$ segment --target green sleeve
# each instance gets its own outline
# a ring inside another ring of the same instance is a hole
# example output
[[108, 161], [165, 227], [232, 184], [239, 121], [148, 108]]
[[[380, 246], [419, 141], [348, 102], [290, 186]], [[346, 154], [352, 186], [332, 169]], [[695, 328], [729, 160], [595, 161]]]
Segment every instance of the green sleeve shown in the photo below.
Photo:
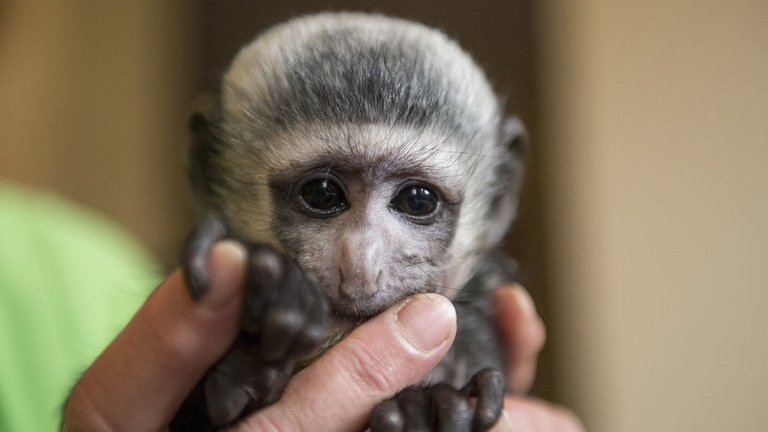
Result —
[[0, 431], [52, 431], [57, 429], [62, 405], [69, 391], [81, 373], [123, 326], [159, 281], [159, 270], [147, 254], [129, 237], [112, 224], [92, 213], [77, 208], [59, 199], [0, 182]]

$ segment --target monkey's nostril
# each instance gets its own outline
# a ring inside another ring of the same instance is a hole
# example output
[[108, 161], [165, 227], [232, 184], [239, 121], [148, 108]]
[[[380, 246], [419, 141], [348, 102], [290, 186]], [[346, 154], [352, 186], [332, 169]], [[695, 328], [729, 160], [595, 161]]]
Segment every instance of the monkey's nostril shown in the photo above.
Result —
[[380, 282], [382, 273], [380, 272], [375, 281], [353, 278], [345, 278], [342, 272], [338, 290], [340, 297], [348, 301], [360, 302], [368, 300], [375, 296], [380, 287]]

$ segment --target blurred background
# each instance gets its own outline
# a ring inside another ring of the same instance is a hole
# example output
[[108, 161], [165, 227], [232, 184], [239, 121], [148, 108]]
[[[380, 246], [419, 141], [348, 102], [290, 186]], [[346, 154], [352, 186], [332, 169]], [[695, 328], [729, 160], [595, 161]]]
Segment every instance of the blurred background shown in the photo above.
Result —
[[50, 190], [118, 222], [170, 269], [183, 239], [195, 218], [183, 171], [187, 112], [196, 93], [217, 88], [217, 80], [238, 48], [272, 23], [319, 9], [376, 11], [418, 20], [445, 30], [473, 54], [508, 101], [508, 112], [519, 114], [531, 128], [532, 151], [521, 215], [510, 236], [509, 249], [523, 264], [523, 280], [533, 294], [550, 332], [535, 393], [576, 410], [591, 431], [768, 431], [768, 264], [768, 135], [768, 1], [754, 0], [607, 1], [522, 0], [434, 1], [122, 1], [0, 0], [0, 180]]

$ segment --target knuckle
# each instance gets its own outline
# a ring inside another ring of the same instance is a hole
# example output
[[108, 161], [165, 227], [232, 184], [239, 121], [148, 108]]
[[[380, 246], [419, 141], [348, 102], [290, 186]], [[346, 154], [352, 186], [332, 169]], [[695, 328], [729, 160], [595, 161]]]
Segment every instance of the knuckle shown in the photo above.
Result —
[[455, 411], [461, 407], [464, 402], [468, 405], [468, 401], [464, 398], [453, 388], [447, 385], [439, 385], [434, 388], [432, 398], [436, 406]]
[[325, 326], [315, 325], [307, 325], [298, 337], [295, 345], [299, 351], [313, 350], [324, 344], [322, 343], [328, 339], [328, 333]]
[[146, 320], [142, 321], [143, 331], [140, 332], [142, 340], [137, 340], [136, 334], [128, 333], [130, 343], [138, 348], [142, 346], [146, 347], [155, 352], [160, 359], [171, 359], [175, 361], [183, 359], [195, 354], [201, 347], [195, 335], [190, 332], [183, 331], [170, 323], [155, 315], [149, 315]]
[[262, 412], [245, 418], [241, 423], [232, 429], [233, 431], [242, 432], [276, 432], [290, 430], [297, 430], [289, 426], [288, 416], [277, 416], [271, 415], [271, 412]]
[[405, 425], [405, 420], [395, 400], [390, 399], [377, 405], [374, 409], [371, 415], [370, 428], [372, 432], [379, 432], [402, 431]]
[[498, 370], [493, 368], [486, 368], [476, 373], [478, 381], [481, 385], [490, 386], [502, 386], [504, 381], [504, 377], [502, 373]]
[[500, 418], [501, 414], [501, 409], [496, 409], [488, 407], [478, 408], [475, 413], [477, 420], [480, 424], [488, 426], [492, 425]]
[[375, 352], [371, 345], [355, 337], [349, 337], [343, 347], [343, 352], [340, 357], [344, 359], [345, 363], [341, 369], [350, 377], [349, 383], [355, 383], [361, 393], [369, 394], [374, 393], [378, 395], [384, 395], [388, 397], [394, 394], [398, 389], [398, 384], [395, 377], [390, 373], [394, 370], [384, 362], [380, 353]]
[[536, 319], [525, 326], [521, 336], [520, 342], [517, 347], [518, 353], [514, 355], [519, 358], [528, 358], [537, 356], [545, 345], [547, 336], [546, 329], [541, 319]]
[[576, 414], [568, 408], [562, 407], [558, 407], [559, 411], [559, 415], [561, 420], [562, 426], [559, 430], [567, 431], [572, 432], [583, 432], [586, 430], [583, 424]]
[[289, 335], [297, 333], [302, 329], [305, 319], [303, 311], [292, 307], [288, 308], [273, 308], [265, 318], [264, 325], [274, 331]]

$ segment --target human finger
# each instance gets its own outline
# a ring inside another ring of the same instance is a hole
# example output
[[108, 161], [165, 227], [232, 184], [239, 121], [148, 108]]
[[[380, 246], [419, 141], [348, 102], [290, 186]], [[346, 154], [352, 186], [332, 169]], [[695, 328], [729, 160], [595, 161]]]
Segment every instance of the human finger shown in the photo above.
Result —
[[244, 271], [245, 251], [241, 245], [232, 241], [224, 241], [215, 245], [208, 258], [210, 281], [208, 290], [199, 301], [193, 300], [178, 269], [157, 288], [124, 329], [87, 370], [73, 390], [66, 408], [64, 420], [65, 430], [157, 430], [166, 426], [181, 403], [210, 366], [220, 357], [231, 344], [237, 332], [242, 299], [242, 283]]
[[396, 392], [421, 380], [444, 356], [452, 344], [456, 331], [456, 313], [450, 301], [436, 294], [421, 294], [410, 298], [375, 317], [359, 327], [341, 342], [292, 379], [279, 402], [247, 418], [236, 430], [243, 431], [311, 430], [319, 432], [328, 431], [358, 431], [363, 429], [373, 408], [380, 402], [393, 396]]
[[522, 394], [529, 391], [535, 378], [538, 356], [546, 340], [546, 332], [543, 322], [537, 312], [533, 301], [525, 289], [519, 284], [501, 286], [496, 292], [495, 313], [499, 334], [506, 353], [508, 390], [513, 393]]
[[504, 410], [498, 424], [493, 428], [493, 432], [584, 432], [585, 428], [579, 419], [568, 409], [537, 399], [531, 398], [507, 397], [505, 401]]

